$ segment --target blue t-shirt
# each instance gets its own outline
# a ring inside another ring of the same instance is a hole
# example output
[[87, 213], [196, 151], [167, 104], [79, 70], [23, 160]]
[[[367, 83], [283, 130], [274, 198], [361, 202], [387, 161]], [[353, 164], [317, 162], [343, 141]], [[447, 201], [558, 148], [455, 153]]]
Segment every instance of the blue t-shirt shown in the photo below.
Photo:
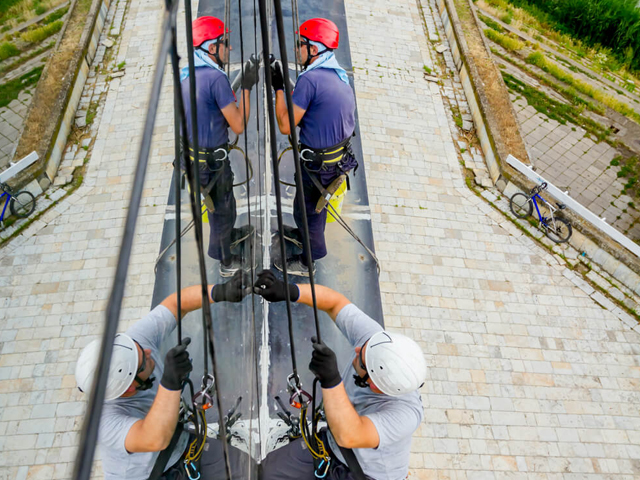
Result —
[[[236, 100], [228, 79], [223, 73], [216, 69], [208, 67], [201, 67], [195, 69], [196, 83], [196, 94], [199, 147], [208, 148], [214, 148], [228, 142], [228, 129], [229, 125], [221, 111], [221, 110]], [[189, 141], [192, 141], [192, 131], [190, 105], [190, 91], [189, 78], [187, 77], [181, 83], [183, 100], [185, 108]]]
[[298, 78], [292, 97], [294, 103], [306, 111], [299, 124], [300, 130], [300, 142], [310, 147], [318, 149], [327, 148], [340, 143], [353, 134], [355, 127], [355, 99], [353, 89], [341, 80], [334, 70], [319, 68], [308, 72]]

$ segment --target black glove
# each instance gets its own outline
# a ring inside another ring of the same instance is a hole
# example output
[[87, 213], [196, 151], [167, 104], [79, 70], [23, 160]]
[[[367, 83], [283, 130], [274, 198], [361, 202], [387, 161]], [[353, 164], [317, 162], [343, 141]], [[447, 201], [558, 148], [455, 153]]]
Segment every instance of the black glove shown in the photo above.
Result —
[[284, 90], [284, 80], [282, 63], [278, 60], [273, 59], [270, 65], [271, 70], [272, 82], [272, 86], [275, 91], [280, 90]]
[[242, 89], [251, 90], [253, 86], [257, 83], [259, 79], [258, 66], [258, 61], [253, 53], [245, 63], [243, 67], [242, 76]]
[[289, 289], [290, 300], [293, 302], [297, 301], [300, 295], [298, 287], [294, 284], [286, 284], [282, 281], [276, 278], [274, 274], [269, 270], [264, 270], [258, 274], [257, 280], [254, 285], [253, 292], [258, 295], [262, 296], [266, 300], [270, 302], [280, 302], [286, 300], [285, 293], [285, 288]]
[[312, 357], [309, 367], [310, 371], [319, 379], [322, 388], [332, 388], [340, 384], [342, 380], [338, 368], [336, 355], [330, 348], [323, 343], [318, 343], [317, 338], [312, 337], [313, 348]]
[[214, 285], [211, 291], [211, 298], [216, 303], [224, 301], [231, 302], [239, 302], [251, 291], [251, 280], [248, 272], [243, 272], [240, 268], [228, 282]]
[[183, 381], [185, 380], [193, 368], [187, 351], [187, 347], [192, 340], [188, 337], [183, 339], [183, 343], [169, 350], [165, 357], [164, 372], [160, 384], [168, 390], [181, 390]]

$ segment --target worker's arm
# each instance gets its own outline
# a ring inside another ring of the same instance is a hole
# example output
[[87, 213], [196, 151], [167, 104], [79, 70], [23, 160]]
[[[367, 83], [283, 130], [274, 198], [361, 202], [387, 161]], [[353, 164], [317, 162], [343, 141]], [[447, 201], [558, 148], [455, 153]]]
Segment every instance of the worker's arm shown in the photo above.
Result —
[[240, 101], [240, 105], [238, 106], [233, 102], [221, 109], [221, 111], [233, 132], [238, 135], [243, 134], [245, 127], [245, 125], [248, 120], [250, 112], [250, 90], [246, 89], [242, 89], [242, 97]]
[[315, 374], [321, 385], [325, 412], [329, 427], [337, 443], [344, 448], [376, 448], [380, 441], [376, 427], [370, 419], [357, 413], [348, 396], [343, 384], [335, 353], [325, 343], [318, 343], [316, 338], [312, 338], [313, 346], [312, 358], [309, 367], [310, 371]]
[[169, 350], [165, 358], [164, 370], [157, 393], [151, 408], [143, 420], [137, 421], [129, 430], [125, 439], [125, 447], [128, 452], [149, 452], [163, 450], [168, 446], [175, 430], [178, 421], [182, 383], [192, 369], [192, 365], [187, 348], [190, 343], [191, 339], [186, 337], [181, 344]]
[[134, 423], [127, 435], [125, 441], [125, 447], [127, 451], [131, 453], [142, 452], [154, 452], [164, 450], [169, 444], [177, 424], [180, 406], [180, 402], [181, 390], [173, 391], [165, 389], [162, 385], [160, 385], [152, 406], [145, 418]]
[[[224, 283], [213, 285], [208, 285], [207, 290], [210, 303], [216, 303], [224, 301], [231, 302], [240, 302], [249, 291], [251, 283], [248, 274], [243, 274], [242, 270], [238, 270], [230, 280]], [[202, 292], [200, 284], [181, 289], [181, 313], [183, 317], [186, 314], [202, 307]], [[178, 315], [178, 307], [177, 292], [168, 296], [161, 304], [170, 310], [176, 319]]]
[[378, 432], [372, 421], [366, 416], [360, 416], [356, 411], [348, 397], [343, 383], [341, 381], [338, 385], [332, 388], [322, 389], [323, 398], [325, 413], [330, 430], [336, 441], [341, 447], [348, 448], [377, 448], [380, 441]]
[[[286, 103], [284, 90], [276, 90], [276, 117], [280, 132], [285, 135], [289, 135], [291, 132], [290, 127], [289, 116]], [[295, 127], [299, 124], [306, 111], [294, 103], [293, 102], [294, 121]]]
[[[286, 284], [280, 280], [269, 270], [264, 270], [258, 274], [254, 287], [254, 293], [258, 294], [270, 302], [286, 301], [286, 290], [288, 290], [291, 301], [302, 303], [309, 306], [313, 305], [310, 285], [306, 284]], [[319, 285], [315, 285], [317, 307], [328, 314], [335, 321], [338, 314], [350, 301], [343, 295], [327, 287]]]
[[[187, 314], [202, 307], [202, 294], [201, 285], [192, 285], [181, 290], [181, 314], [183, 317]], [[178, 298], [177, 293], [173, 293], [160, 303], [162, 305], [169, 309], [177, 320], [178, 315]], [[213, 303], [211, 296], [213, 285], [208, 285], [207, 290], [210, 302]]]
[[[335, 321], [338, 314], [345, 306], [351, 303], [345, 296], [327, 287], [320, 285], [315, 285], [317, 308], [325, 312]], [[311, 306], [313, 306], [311, 287], [309, 284], [296, 284], [299, 291], [299, 297], [296, 302]]]

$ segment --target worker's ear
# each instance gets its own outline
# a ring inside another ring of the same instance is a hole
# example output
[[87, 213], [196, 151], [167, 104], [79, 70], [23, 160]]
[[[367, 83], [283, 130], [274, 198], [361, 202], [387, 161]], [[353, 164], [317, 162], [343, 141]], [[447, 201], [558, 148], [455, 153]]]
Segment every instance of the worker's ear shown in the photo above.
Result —
[[319, 50], [317, 46], [313, 45], [311, 45], [311, 47], [310, 51], [313, 56], [317, 55]]

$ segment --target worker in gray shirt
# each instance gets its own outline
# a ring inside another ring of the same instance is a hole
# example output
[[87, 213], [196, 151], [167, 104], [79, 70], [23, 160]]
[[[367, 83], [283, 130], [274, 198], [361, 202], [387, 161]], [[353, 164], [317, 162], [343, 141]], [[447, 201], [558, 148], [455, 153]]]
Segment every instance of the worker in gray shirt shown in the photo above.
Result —
[[[99, 441], [105, 480], [147, 480], [161, 451], [168, 447], [178, 423], [182, 383], [187, 377], [192, 368], [187, 349], [191, 339], [185, 338], [182, 344], [170, 349], [164, 359], [159, 355], [162, 342], [176, 329], [178, 312], [177, 295], [174, 293], [165, 299], [147, 315], [128, 329], [125, 334], [116, 334], [99, 433]], [[77, 364], [75, 374], [79, 389], [87, 394], [91, 388], [98, 364], [101, 341], [95, 340], [83, 348]], [[217, 439], [207, 439], [208, 444], [200, 461], [200, 472], [204, 478], [226, 478], [222, 446]], [[239, 302], [248, 293], [240, 271], [227, 283], [208, 286], [211, 303], [224, 301]], [[189, 434], [183, 431], [174, 447], [161, 479], [175, 480], [190, 478], [181, 461], [189, 443]], [[181, 311], [183, 315], [202, 307], [202, 294], [201, 285], [181, 289]], [[229, 446], [229, 453], [233, 478], [246, 478], [250, 462], [245, 454]]]
[[[388, 332], [354, 305], [343, 295], [327, 287], [315, 285], [317, 308], [327, 313], [354, 348], [353, 360], [340, 371], [334, 353], [326, 344], [314, 342], [310, 369], [320, 381], [326, 418], [330, 430], [320, 432], [320, 437], [329, 448], [331, 460], [329, 469], [323, 479], [328, 480], [351, 480], [357, 477], [348, 468], [341, 449], [351, 449], [366, 477], [376, 480], [401, 480], [408, 476], [411, 437], [422, 421], [423, 411], [419, 389], [426, 378], [427, 368], [423, 353], [417, 343], [403, 335]], [[270, 453], [262, 463], [262, 480], [311, 480], [316, 478], [313, 458], [302, 441], [296, 440]], [[262, 271], [254, 286], [254, 292], [272, 302], [285, 301], [285, 289], [289, 290], [290, 300], [312, 306], [311, 285], [297, 284], [286, 284], [269, 271]]]

